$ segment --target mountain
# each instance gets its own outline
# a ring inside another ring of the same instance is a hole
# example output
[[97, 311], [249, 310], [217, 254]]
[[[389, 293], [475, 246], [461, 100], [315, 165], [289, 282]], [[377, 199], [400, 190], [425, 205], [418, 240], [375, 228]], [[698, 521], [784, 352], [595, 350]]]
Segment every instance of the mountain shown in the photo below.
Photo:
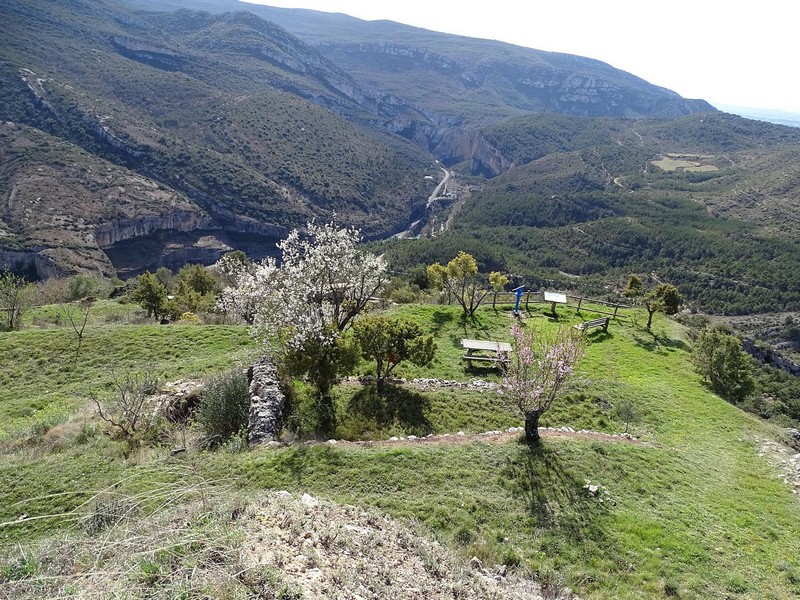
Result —
[[[671, 117], [715, 109], [705, 101], [684, 99], [675, 93], [597, 60], [573, 55], [541, 51], [500, 42], [441, 33], [388, 21], [366, 21], [343, 15], [307, 10], [278, 8], [227, 0], [212, 3], [201, 0], [171, 0], [166, 6], [201, 7], [207, 10], [247, 10], [278, 24], [313, 46], [363, 84], [389, 92], [410, 102], [437, 120], [448, 122], [486, 124], [532, 112], [549, 112], [590, 116], [649, 117]], [[153, 9], [166, 5], [159, 0], [129, 0], [132, 4]]]
[[[0, 261], [40, 278], [84, 269], [125, 276], [158, 266], [210, 261], [234, 247], [258, 258], [274, 250], [274, 241], [313, 218], [361, 227], [368, 239], [384, 239], [414, 224], [433, 239], [389, 243], [387, 255], [398, 268], [450, 258], [461, 248], [474, 253], [484, 267], [520, 274], [527, 283], [602, 292], [616, 287], [628, 271], [651, 273], [675, 281], [699, 307], [726, 313], [799, 308], [797, 195], [800, 191], [797, 163], [800, 131], [720, 113], [704, 101], [690, 100], [595, 60], [433, 32], [384, 21], [368, 22], [343, 15], [265, 7], [226, 0], [127, 0], [13, 0], [0, 5], [0, 133], [4, 143], [0, 173]], [[454, 173], [447, 201], [427, 202], [441, 175], [441, 164]]]
[[[92, 267], [103, 272], [133, 272], [159, 263], [160, 247], [186, 259], [208, 260], [208, 248], [244, 248], [252, 253], [265, 252], [292, 227], [303, 226], [308, 219], [330, 219], [334, 212], [341, 223], [359, 225], [367, 236], [384, 236], [403, 226], [424, 203], [433, 184], [423, 177], [429, 169], [434, 174], [433, 159], [415, 144], [371, 123], [405, 113], [401, 103], [391, 105], [361, 89], [350, 77], [313, 49], [278, 27], [248, 13], [217, 15], [187, 11], [171, 14], [138, 14], [119, 4], [97, 0], [50, 1], [16, 0], [0, 5], [3, 41], [0, 50], [0, 116], [13, 143], [7, 148], [0, 191], [3, 247], [14, 252], [14, 264], [42, 276]], [[109, 185], [98, 164], [112, 163], [125, 189], [133, 179], [162, 188], [166, 198], [181, 198], [181, 210], [195, 216], [176, 225], [174, 206], [151, 197], [141, 212], [151, 224], [142, 228], [119, 224], [130, 219], [113, 194], [92, 197], [104, 206], [88, 215], [82, 189]], [[17, 207], [38, 200], [63, 212], [63, 222], [84, 222], [81, 249], [98, 259], [87, 262], [53, 258], [66, 241], [48, 234], [50, 225], [40, 220], [21, 220]], [[35, 175], [41, 165], [20, 148], [41, 143], [61, 148], [70, 171], [58, 170], [46, 182]], [[77, 169], [86, 178], [76, 189], [71, 173]], [[127, 244], [119, 253], [112, 247]]]
[[481, 136], [479, 128], [533, 112], [545, 112], [589, 116], [643, 117], [672, 117], [716, 109], [703, 100], [687, 100], [675, 93], [597, 60], [573, 55], [540, 51], [500, 42], [446, 34], [387, 21], [366, 21], [345, 15], [306, 10], [278, 8], [230, 0], [211, 2], [204, 0], [127, 0], [132, 5], [154, 10], [189, 7], [212, 11], [246, 10], [278, 24], [316, 48], [320, 53], [350, 74], [365, 88], [379, 90], [415, 108], [424, 116], [401, 114], [386, 122], [385, 126], [428, 149], [445, 164], [451, 165], [467, 160], [471, 162], [473, 172], [492, 176], [503, 172], [510, 165]]
[[630, 272], [677, 284], [691, 307], [723, 314], [800, 311], [800, 220], [796, 206], [800, 191], [800, 130], [720, 113], [700, 113], [675, 119], [611, 119], [542, 114], [521, 117], [484, 130], [485, 138], [515, 165], [465, 198], [459, 210], [443, 216], [433, 208], [428, 239], [415, 240], [412, 245], [392, 243], [386, 257], [399, 271], [423, 262], [448, 261], [461, 249], [475, 255], [484, 271], [497, 270], [515, 274], [514, 284], [536, 288], [580, 290], [593, 295], [612, 295], [623, 287]]

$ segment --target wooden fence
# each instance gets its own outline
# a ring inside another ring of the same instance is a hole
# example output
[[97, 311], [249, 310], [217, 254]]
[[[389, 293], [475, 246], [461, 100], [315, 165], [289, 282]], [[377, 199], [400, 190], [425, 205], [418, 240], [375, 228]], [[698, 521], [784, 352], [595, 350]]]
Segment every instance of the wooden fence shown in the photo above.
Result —
[[[627, 318], [627, 315], [619, 312], [633, 308], [628, 304], [618, 303], [582, 296], [567, 294], [568, 303], [563, 305], [576, 310], [579, 314], [582, 309], [588, 312], [612, 316], [614, 318]], [[499, 305], [516, 304], [516, 294], [512, 292], [490, 292], [482, 303], [487, 306], [490, 302], [493, 306]], [[544, 300], [544, 292], [526, 291], [520, 301], [520, 309], [529, 310], [530, 304], [549, 304], [550, 302]], [[598, 305], [608, 309], [597, 308]]]

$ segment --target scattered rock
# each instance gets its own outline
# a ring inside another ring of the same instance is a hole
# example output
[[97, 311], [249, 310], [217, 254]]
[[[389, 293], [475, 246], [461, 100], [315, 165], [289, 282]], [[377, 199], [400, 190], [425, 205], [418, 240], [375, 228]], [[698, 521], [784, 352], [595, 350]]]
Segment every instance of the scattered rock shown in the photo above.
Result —
[[777, 471], [777, 476], [783, 480], [790, 488], [792, 492], [796, 494], [800, 493], [800, 453], [798, 453], [792, 448], [766, 440], [760, 440], [761, 443], [758, 454], [769, 462]]
[[297, 597], [348, 600], [374, 598], [445, 600], [456, 598], [464, 600], [542, 600], [541, 588], [535, 582], [508, 571], [504, 567], [486, 566], [478, 557], [473, 557], [468, 565], [412, 524], [398, 522], [362, 508], [335, 504], [314, 498], [313, 510], [308, 510], [307, 493], [299, 501], [290, 497], [268, 497], [248, 506], [237, 524], [246, 539], [240, 558], [244, 566], [256, 565], [269, 567], [280, 579], [281, 584], [295, 592]]
[[[472, 379], [468, 382], [435, 378], [419, 378], [408, 380], [401, 378], [394, 379], [390, 378], [384, 381], [393, 385], [408, 385], [422, 390], [426, 390], [446, 388], [459, 388], [470, 389], [493, 390], [499, 387], [498, 383], [489, 382], [479, 379]], [[375, 377], [371, 375], [367, 375], [359, 377], [349, 377], [347, 381], [364, 385], [368, 385], [375, 382]]]
[[193, 380], [178, 380], [174, 382], [165, 383], [161, 388], [158, 402], [164, 417], [172, 423], [185, 423], [194, 415], [200, 404], [200, 395], [204, 385], [201, 381]]

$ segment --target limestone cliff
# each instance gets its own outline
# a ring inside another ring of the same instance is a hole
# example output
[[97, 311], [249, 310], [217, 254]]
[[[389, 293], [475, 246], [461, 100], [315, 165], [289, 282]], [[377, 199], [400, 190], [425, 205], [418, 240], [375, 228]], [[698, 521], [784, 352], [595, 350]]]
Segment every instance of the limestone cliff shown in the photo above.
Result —
[[188, 211], [183, 210], [161, 214], [135, 216], [134, 218], [121, 219], [107, 222], [100, 225], [95, 229], [94, 236], [98, 246], [102, 249], [132, 238], [148, 236], [160, 230], [170, 230], [184, 232], [213, 227], [213, 222], [208, 215], [195, 211]]

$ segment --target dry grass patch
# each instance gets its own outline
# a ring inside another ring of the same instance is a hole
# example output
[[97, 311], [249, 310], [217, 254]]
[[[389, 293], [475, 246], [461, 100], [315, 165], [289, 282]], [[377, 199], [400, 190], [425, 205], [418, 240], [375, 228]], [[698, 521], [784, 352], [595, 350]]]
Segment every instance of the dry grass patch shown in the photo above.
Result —
[[[345, 599], [357, 598], [504, 599], [541, 599], [540, 588], [533, 581], [501, 570], [490, 572], [476, 559], [467, 565], [414, 524], [403, 524], [366, 509], [319, 500], [307, 495], [299, 497], [283, 492], [264, 494], [252, 501], [237, 497], [226, 488], [209, 484], [192, 486], [185, 491], [194, 498], [178, 508], [173, 504], [146, 514], [132, 497], [97, 498], [75, 532], [61, 539], [27, 548], [20, 546], [0, 557], [0, 596], [19, 598], [65, 597], [88, 598], [244, 598], [289, 599], [312, 598]], [[546, 597], [570, 598], [569, 590], [558, 590]]]
[[687, 171], [698, 172], [715, 171], [719, 168], [712, 163], [714, 157], [707, 155], [684, 154], [678, 153], [666, 153], [657, 157], [650, 163], [666, 171]]

